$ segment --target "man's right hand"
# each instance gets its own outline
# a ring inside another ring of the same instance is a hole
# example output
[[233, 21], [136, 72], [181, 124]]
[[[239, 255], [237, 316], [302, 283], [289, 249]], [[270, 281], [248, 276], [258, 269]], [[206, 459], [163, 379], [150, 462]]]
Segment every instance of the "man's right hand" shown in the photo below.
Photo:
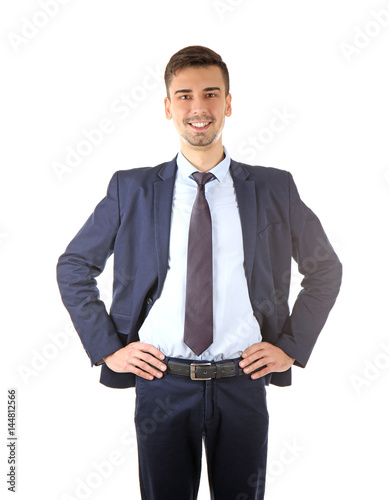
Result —
[[112, 370], [119, 373], [132, 373], [148, 380], [152, 380], [156, 377], [161, 378], [164, 372], [167, 368], [165, 364], [160, 362], [165, 358], [164, 354], [152, 345], [138, 341], [129, 344], [123, 348], [103, 358], [107, 366]]

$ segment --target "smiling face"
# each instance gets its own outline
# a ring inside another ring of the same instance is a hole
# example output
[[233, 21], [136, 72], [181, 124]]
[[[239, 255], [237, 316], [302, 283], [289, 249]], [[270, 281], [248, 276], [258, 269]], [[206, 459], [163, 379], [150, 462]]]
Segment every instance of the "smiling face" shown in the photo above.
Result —
[[225, 117], [231, 115], [231, 94], [226, 95], [225, 85], [220, 67], [214, 65], [205, 67], [188, 67], [181, 70], [173, 77], [169, 89], [169, 97], [165, 97], [165, 111], [167, 120], [171, 118], [180, 137], [182, 149], [208, 150], [217, 145], [221, 147], [221, 136], [225, 121]]

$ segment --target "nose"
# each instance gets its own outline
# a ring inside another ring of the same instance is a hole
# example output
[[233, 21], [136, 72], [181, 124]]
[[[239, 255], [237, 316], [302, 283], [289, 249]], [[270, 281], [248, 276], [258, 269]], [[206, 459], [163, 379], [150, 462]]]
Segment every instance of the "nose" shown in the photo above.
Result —
[[199, 115], [204, 114], [207, 110], [205, 99], [199, 96], [194, 96], [191, 101], [191, 113], [195, 115]]

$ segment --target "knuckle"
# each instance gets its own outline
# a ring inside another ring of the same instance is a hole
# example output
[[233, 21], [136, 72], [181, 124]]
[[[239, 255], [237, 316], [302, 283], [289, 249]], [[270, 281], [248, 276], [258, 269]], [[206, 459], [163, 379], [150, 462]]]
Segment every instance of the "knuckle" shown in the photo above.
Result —
[[148, 364], [146, 362], [142, 361], [141, 361], [137, 363], [138, 367], [142, 369], [144, 372], [145, 368], [147, 368], [148, 366]]

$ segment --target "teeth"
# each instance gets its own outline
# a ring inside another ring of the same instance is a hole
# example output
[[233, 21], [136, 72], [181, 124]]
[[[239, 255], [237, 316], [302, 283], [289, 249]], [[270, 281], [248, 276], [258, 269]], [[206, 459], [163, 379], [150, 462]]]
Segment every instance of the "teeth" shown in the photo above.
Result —
[[201, 123], [192, 123], [190, 124], [198, 128], [202, 128], [209, 124], [209, 122], [205, 122]]

